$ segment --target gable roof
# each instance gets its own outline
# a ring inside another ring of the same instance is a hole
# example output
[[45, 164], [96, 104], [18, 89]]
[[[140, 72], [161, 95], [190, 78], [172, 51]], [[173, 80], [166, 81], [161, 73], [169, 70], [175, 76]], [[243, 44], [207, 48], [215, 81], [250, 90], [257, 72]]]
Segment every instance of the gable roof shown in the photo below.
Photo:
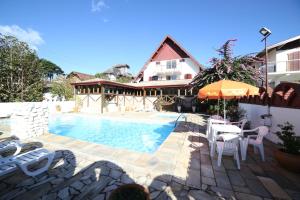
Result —
[[[288, 39], [274, 44], [267, 47], [268, 52], [274, 49], [275, 48], [281, 49], [282, 47], [286, 46], [290, 43], [296, 42], [298, 40], [297, 46], [298, 45], [299, 47], [300, 43], [300, 35], [298, 35], [294, 37]], [[265, 54], [265, 50], [263, 50], [257, 54], [258, 57], [263, 56]]]
[[[203, 69], [201, 64], [186, 50], [177, 42], [169, 35], [167, 35], [162, 41], [158, 47], [144, 65], [137, 75], [135, 79], [135, 81], [142, 75], [148, 64], [149, 63], [156, 60], [158, 61], [162, 59], [162, 58], [166, 56], [166, 57], [185, 58], [190, 58], [194, 64], [198, 66], [201, 71]], [[170, 49], [170, 53], [167, 55], [160, 55], [160, 53], [164, 48], [168, 48], [169, 51]]]
[[93, 75], [83, 73], [74, 71], [73, 71], [67, 75], [67, 79], [68, 78], [72, 75], [76, 76], [81, 80], [86, 80], [91, 79], [96, 77]]

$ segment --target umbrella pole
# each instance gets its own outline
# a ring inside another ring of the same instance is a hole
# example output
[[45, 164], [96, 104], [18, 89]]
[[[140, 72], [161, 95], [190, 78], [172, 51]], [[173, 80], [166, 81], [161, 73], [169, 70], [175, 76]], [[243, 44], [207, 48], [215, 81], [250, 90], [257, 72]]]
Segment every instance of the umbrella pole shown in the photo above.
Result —
[[226, 120], [226, 115], [225, 102], [225, 97], [223, 100], [224, 104], [223, 109], [224, 109], [223, 113], [224, 111], [224, 120]]
[[217, 114], [219, 117], [219, 98], [218, 101], [218, 109]]

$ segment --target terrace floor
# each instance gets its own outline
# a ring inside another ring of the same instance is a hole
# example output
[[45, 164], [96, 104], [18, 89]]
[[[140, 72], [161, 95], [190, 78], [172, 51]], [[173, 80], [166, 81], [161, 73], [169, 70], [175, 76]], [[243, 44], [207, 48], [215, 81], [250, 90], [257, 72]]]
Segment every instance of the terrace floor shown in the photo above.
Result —
[[300, 174], [293, 174], [279, 167], [272, 155], [276, 145], [265, 141], [266, 162], [261, 162], [259, 155], [254, 154], [252, 148], [248, 149], [247, 161], [241, 163], [241, 170], [237, 169], [232, 157], [225, 157], [221, 167], [217, 167], [216, 155], [213, 159], [209, 156], [208, 144], [205, 137], [206, 121], [202, 115], [187, 114], [187, 122], [179, 122], [175, 129], [157, 151], [153, 154], [140, 153], [116, 149], [101, 145], [80, 141], [66, 137], [50, 134], [44, 135], [37, 138], [24, 141], [26, 143], [25, 150], [36, 147], [42, 147], [56, 152], [55, 160], [48, 171], [34, 178], [29, 177], [19, 171], [0, 177], [0, 199], [108, 199], [111, 191], [121, 185], [129, 183], [137, 183], [148, 187], [151, 194], [151, 199], [183, 199], [239, 199], [243, 200], [258, 199], [300, 199]]

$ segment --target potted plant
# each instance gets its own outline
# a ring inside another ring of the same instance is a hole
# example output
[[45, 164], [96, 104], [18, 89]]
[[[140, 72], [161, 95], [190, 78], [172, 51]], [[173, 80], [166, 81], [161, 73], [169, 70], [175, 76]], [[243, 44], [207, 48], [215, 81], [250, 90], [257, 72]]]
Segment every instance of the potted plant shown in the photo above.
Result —
[[109, 197], [109, 200], [150, 200], [150, 197], [148, 189], [140, 185], [136, 184], [125, 184], [127, 185], [123, 185], [114, 190]]
[[277, 131], [276, 134], [282, 142], [281, 144], [282, 146], [283, 147], [275, 151], [274, 156], [275, 154], [275, 158], [281, 166], [291, 171], [295, 172], [300, 173], [300, 143], [299, 139], [295, 136], [295, 132], [293, 131], [294, 127], [293, 125], [288, 122], [287, 122], [283, 124], [279, 124], [278, 126], [281, 130], [282, 131]]

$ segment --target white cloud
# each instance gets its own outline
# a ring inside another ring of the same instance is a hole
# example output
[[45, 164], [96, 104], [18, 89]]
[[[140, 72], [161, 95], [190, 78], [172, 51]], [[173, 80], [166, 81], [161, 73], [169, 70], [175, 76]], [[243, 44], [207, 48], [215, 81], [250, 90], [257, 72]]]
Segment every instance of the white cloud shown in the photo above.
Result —
[[103, 10], [104, 8], [108, 8], [108, 6], [105, 2], [105, 0], [92, 0], [92, 12], [99, 12]]
[[40, 35], [40, 33], [39, 32], [29, 28], [25, 29], [23, 29], [20, 27], [16, 25], [8, 26], [7, 25], [5, 26], [0, 25], [0, 33], [4, 35], [9, 35], [14, 36], [20, 40], [27, 43], [32, 48], [36, 50], [38, 50], [38, 46], [44, 43], [44, 41]]
[[109, 20], [105, 18], [106, 19], [103, 19], [104, 24], [105, 23], [109, 22]]

